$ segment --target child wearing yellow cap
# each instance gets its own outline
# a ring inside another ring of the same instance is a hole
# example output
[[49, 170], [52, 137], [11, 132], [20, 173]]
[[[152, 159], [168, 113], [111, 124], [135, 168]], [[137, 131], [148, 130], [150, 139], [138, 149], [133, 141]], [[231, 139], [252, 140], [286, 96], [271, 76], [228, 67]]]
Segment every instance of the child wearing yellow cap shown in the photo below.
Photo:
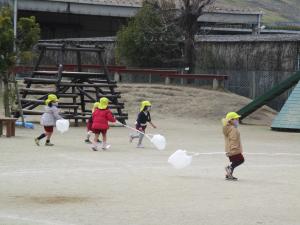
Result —
[[[150, 123], [153, 128], [156, 128], [156, 126], [152, 123], [151, 118], [150, 112], [151, 108], [151, 102], [147, 101], [142, 101], [141, 104], [140, 111], [137, 117], [136, 124], [136, 129], [141, 131], [135, 134], [130, 134], [130, 142], [132, 142], [134, 138], [139, 138], [138, 143], [136, 147], [139, 148], [143, 148], [142, 142], [144, 135], [147, 125], [147, 123]], [[141, 132], [143, 133], [140, 133]]]
[[226, 179], [231, 180], [237, 180], [237, 178], [233, 176], [233, 172], [235, 168], [242, 164], [244, 161], [242, 145], [241, 144], [240, 133], [238, 129], [240, 115], [239, 115], [235, 112], [231, 112], [227, 113], [226, 118], [222, 119], [223, 127], [223, 132], [225, 140], [225, 149], [226, 155], [231, 163], [231, 164], [226, 167], [225, 168], [227, 174], [226, 175]]
[[42, 114], [41, 119], [41, 125], [45, 127], [44, 128], [45, 132], [43, 133], [38, 137], [34, 139], [37, 146], [38, 145], [39, 147], [39, 141], [45, 137], [46, 137], [46, 141], [45, 145], [47, 146], [51, 146], [55, 145], [51, 143], [50, 140], [51, 137], [53, 133], [53, 128], [56, 124], [56, 121], [63, 118], [59, 115], [59, 110], [57, 107], [58, 99], [56, 95], [54, 94], [49, 94], [47, 99], [45, 102], [46, 106], [45, 107], [45, 112]]
[[108, 108], [109, 100], [105, 97], [101, 97], [98, 107], [93, 113], [92, 116], [93, 123], [92, 121], [92, 129], [95, 135], [94, 139], [92, 143], [92, 150], [97, 151], [98, 149], [97, 150], [98, 143], [97, 143], [100, 133], [102, 134], [102, 149], [105, 150], [109, 148], [109, 145], [107, 145], [107, 131], [109, 128], [108, 122], [115, 122], [116, 120], [112, 113]]
[[[90, 141], [90, 137], [93, 132], [92, 129], [92, 115], [88, 120], [86, 124], [87, 134], [85, 141], [84, 139], [85, 143], [93, 143]], [[95, 102], [92, 108], [92, 113], [97, 109], [100, 103], [99, 102]], [[101, 141], [99, 140], [96, 142], [101, 143]]]

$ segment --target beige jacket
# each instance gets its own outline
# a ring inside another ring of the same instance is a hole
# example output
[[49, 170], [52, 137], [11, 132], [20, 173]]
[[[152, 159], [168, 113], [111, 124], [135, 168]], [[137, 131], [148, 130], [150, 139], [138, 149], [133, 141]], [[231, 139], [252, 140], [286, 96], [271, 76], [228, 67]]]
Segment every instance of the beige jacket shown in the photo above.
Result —
[[243, 152], [243, 151], [240, 138], [240, 133], [238, 130], [238, 129], [231, 125], [226, 123], [227, 124], [223, 126], [223, 132], [225, 140], [225, 151], [227, 156], [231, 156], [239, 154]]

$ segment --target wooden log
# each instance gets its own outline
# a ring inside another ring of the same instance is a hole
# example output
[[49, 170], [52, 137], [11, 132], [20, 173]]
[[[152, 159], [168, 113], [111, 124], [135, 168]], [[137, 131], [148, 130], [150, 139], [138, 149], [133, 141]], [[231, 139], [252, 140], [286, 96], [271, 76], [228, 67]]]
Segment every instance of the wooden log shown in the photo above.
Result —
[[[37, 70], [37, 69], [39, 66], [41, 62], [43, 57], [44, 57], [45, 53], [45, 48], [42, 48], [41, 52], [40, 53], [39, 57], [34, 67], [34, 71]], [[26, 84], [26, 88], [30, 88], [31, 84], [30, 82]], [[22, 98], [25, 98], [26, 97], [26, 93], [23, 93]], [[34, 77], [34, 75], [32, 72], [31, 77]]]
[[79, 105], [69, 105], [65, 104], [67, 105], [58, 105], [58, 108], [67, 109], [65, 108], [70, 108], [75, 109], [79, 108]]
[[83, 104], [84, 98], [84, 96], [88, 97], [90, 100], [95, 102], [96, 100], [97, 102], [97, 99], [90, 95], [86, 92], [85, 93], [85, 89], [84, 91], [81, 87], [76, 87], [76, 88], [79, 92], [81, 97], [81, 101], [83, 105], [84, 103]]
[[[44, 111], [36, 110], [30, 110], [24, 109], [23, 111], [24, 115], [41, 115], [45, 112]], [[74, 115], [69, 113], [71, 112], [60, 112], [60, 115], [64, 117], [63, 118], [65, 118], [65, 116], [71, 115], [72, 116]]]
[[37, 78], [25, 77], [24, 79], [24, 83], [39, 84], [55, 84], [59, 81], [57, 79], [53, 79]]
[[45, 100], [30, 99], [20, 99], [20, 100], [22, 104], [25, 103], [39, 103], [39, 105], [44, 104], [45, 104]]
[[60, 98], [73, 98], [76, 97], [74, 98], [78, 97], [78, 94], [68, 93], [59, 93], [56, 95]]
[[[104, 97], [109, 98], [107, 99], [120, 98], [122, 97], [119, 95], [113, 95], [115, 96], [109, 95], [99, 95], [99, 96], [98, 100], [97, 98], [96, 101], [100, 100], [100, 98]], [[87, 103], [94, 103], [95, 101], [88, 99], [84, 101]]]
[[[88, 79], [89, 82], [94, 83], [108, 83], [108, 81], [107, 80], [95, 79]], [[118, 83], [114, 80], [110, 80], [109, 83], [112, 84], [116, 84]]]
[[44, 95], [50, 93], [54, 93], [57, 91], [53, 90], [42, 89], [30, 88], [21, 88], [20, 91], [20, 93], [26, 93], [28, 95]]
[[94, 88], [100, 87], [98, 88], [105, 87], [117, 87], [117, 85], [115, 84], [91, 84], [75, 83], [62, 82], [61, 81], [60, 86], [73, 87], [96, 87]]
[[56, 93], [56, 91], [54, 90], [46, 90], [40, 89], [26, 88], [22, 88], [21, 90], [20, 88], [20, 93], [27, 93], [27, 95], [43, 95], [47, 94], [52, 93], [56, 94], [59, 98], [62, 97], [67, 98], [78, 97], [78, 94], [68, 93]]
[[[103, 91], [103, 89], [100, 93], [100, 94], [105, 95], [109, 95], [112, 93], [109, 91]], [[87, 89], [83, 90], [88, 93], [96, 93], [96, 90]], [[115, 94], [113, 95], [119, 95], [122, 93], [118, 91], [117, 91], [113, 93]]]
[[[62, 77], [82, 78], [106, 78], [106, 75], [104, 73], [82, 72], [78, 72], [66, 71], [62, 71]], [[58, 71], [33, 71], [34, 75], [45, 76], [56, 76], [58, 75]]]
[[[91, 114], [85, 115], [83, 115], [79, 113], [75, 116], [74, 115], [69, 113], [70, 112], [61, 112], [60, 114], [63, 118], [68, 119], [86, 119], [90, 118]], [[34, 110], [23, 110], [24, 115], [41, 115], [45, 112], [42, 111]], [[126, 113], [124, 113], [120, 115], [117, 113], [113, 113], [116, 118], [128, 119], [128, 114]]]
[[[34, 103], [40, 105], [44, 105], [45, 103], [45, 101], [44, 100], [28, 99], [21, 99], [20, 98], [21, 104], [26, 103]], [[75, 104], [69, 103], [67, 103], [61, 102], [58, 104], [58, 108], [77, 108], [80, 106]]]
[[31, 110], [23, 109], [23, 114], [26, 115], [41, 115], [45, 112], [36, 110]]

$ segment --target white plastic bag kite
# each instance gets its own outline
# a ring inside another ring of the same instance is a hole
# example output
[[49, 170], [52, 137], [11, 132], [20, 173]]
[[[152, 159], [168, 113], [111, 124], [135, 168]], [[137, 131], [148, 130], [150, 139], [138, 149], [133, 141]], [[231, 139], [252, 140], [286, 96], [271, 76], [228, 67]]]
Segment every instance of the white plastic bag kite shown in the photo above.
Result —
[[159, 134], [145, 134], [142, 132], [134, 128], [117, 121], [116, 123], [117, 123], [125, 127], [135, 131], [139, 133], [141, 133], [145, 135], [145, 137], [149, 139], [154, 145], [158, 150], [164, 150], [166, 146], [166, 141], [165, 137]]
[[184, 150], [179, 149], [168, 158], [168, 163], [170, 163], [174, 168], [178, 169], [182, 169], [190, 165], [192, 161], [192, 156], [187, 155], [187, 152]]
[[64, 119], [60, 119], [56, 121], [56, 127], [59, 132], [63, 133], [67, 131], [68, 131], [69, 127], [69, 121]]
[[153, 135], [153, 136], [150, 140], [155, 146], [158, 150], [164, 150], [166, 146], [166, 141], [165, 137], [159, 134], [155, 134], [157, 135]]

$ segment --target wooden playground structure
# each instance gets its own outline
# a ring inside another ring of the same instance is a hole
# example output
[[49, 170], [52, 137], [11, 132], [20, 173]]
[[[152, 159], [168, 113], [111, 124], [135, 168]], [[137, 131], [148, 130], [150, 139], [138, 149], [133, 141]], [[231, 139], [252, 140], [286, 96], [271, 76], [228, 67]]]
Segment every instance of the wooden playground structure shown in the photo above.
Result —
[[[62, 109], [61, 113], [64, 118], [74, 120], [76, 126], [81, 118], [84, 121], [91, 116], [91, 108], [86, 106], [87, 103], [93, 103], [97, 101], [102, 97], [107, 97], [111, 102], [109, 107], [118, 120], [124, 124], [129, 115], [123, 112], [124, 107], [124, 103], [118, 102], [121, 96], [121, 92], [115, 91], [117, 85], [116, 81], [110, 79], [109, 75], [109, 71], [105, 63], [102, 55], [104, 51], [103, 47], [87, 45], [83, 46], [67, 46], [64, 44], [55, 44], [43, 43], [37, 45], [39, 52], [39, 57], [29, 77], [24, 78], [25, 87], [19, 89], [20, 97], [21, 113], [24, 115], [39, 115], [43, 113], [35, 108], [43, 104], [49, 93], [55, 93], [59, 98], [59, 103], [58, 107]], [[81, 59], [83, 52], [90, 52], [97, 55], [97, 64], [103, 66], [96, 66], [96, 72], [89, 72], [82, 66]], [[59, 53], [59, 60], [58, 65], [55, 65], [47, 70], [41, 70], [42, 66], [40, 64], [47, 51], [55, 51]], [[77, 62], [76, 67], [76, 71], [72, 70], [68, 70], [68, 66], [64, 66], [64, 59], [66, 52], [71, 52], [76, 55]]]

